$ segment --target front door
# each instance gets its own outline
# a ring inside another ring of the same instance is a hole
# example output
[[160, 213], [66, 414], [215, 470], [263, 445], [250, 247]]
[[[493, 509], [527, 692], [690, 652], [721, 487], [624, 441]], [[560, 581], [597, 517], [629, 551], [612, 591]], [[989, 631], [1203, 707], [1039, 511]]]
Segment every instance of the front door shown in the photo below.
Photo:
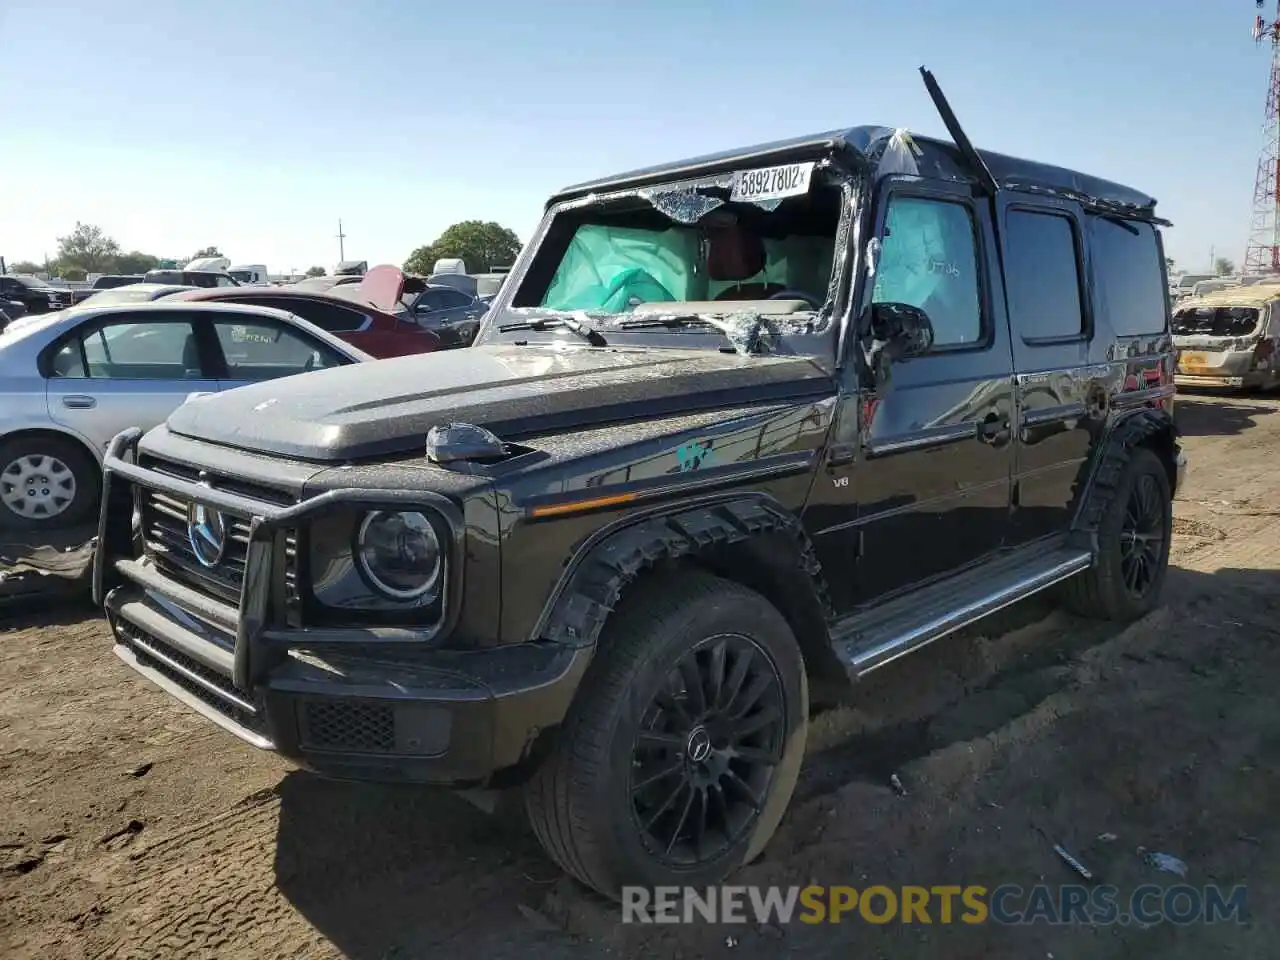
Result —
[[332, 348], [301, 329], [289, 325], [274, 317], [238, 314], [233, 316], [209, 316], [214, 339], [220, 349], [223, 371], [220, 380], [221, 389], [226, 390], [252, 383], [343, 365], [348, 360]]
[[63, 339], [49, 359], [46, 395], [50, 417], [103, 450], [114, 434], [133, 426], [146, 430], [160, 423], [192, 393], [217, 391], [218, 383], [210, 376], [192, 324], [181, 311], [111, 314], [104, 322], [90, 322]]
[[976, 201], [962, 185], [934, 187], [901, 184], [883, 190], [876, 214], [878, 244], [874, 275], [866, 282], [858, 329], [864, 329], [873, 302], [900, 302], [923, 308], [931, 320], [935, 339], [928, 353], [893, 363], [885, 382], [856, 384], [842, 394], [836, 436], [846, 441], [846, 464], [829, 466], [812, 503], [827, 499], [828, 524], [809, 522], [831, 580], [838, 607], [866, 603], [958, 569], [998, 550], [1005, 541], [1009, 523], [1012, 464], [1013, 365], [1001, 291], [987, 203]]

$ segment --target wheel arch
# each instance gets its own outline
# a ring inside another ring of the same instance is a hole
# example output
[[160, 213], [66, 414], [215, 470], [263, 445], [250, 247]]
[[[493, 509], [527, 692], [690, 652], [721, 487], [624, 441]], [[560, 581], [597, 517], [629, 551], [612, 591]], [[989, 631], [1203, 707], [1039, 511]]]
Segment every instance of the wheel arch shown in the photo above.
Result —
[[651, 572], [691, 564], [756, 591], [776, 607], [790, 625], [803, 654], [811, 681], [847, 684], [848, 676], [831, 647], [828, 625], [833, 616], [824, 574], [812, 545], [797, 517], [767, 494], [755, 493], [691, 505], [687, 503], [628, 518], [599, 532], [583, 544], [545, 606], [533, 635], [538, 639], [566, 644], [594, 646], [619, 599], [635, 582]]
[[88, 455], [100, 475], [102, 470], [103, 451], [96, 449], [93, 444], [77, 433], [59, 426], [41, 426], [39, 427], [26, 427], [0, 434], [0, 447], [12, 440], [33, 437], [46, 437], [69, 441], [79, 448]]
[[1168, 477], [1171, 495], [1176, 495], [1178, 478], [1178, 429], [1170, 413], [1164, 409], [1142, 408], [1117, 418], [1095, 444], [1094, 453], [1083, 463], [1080, 478], [1077, 482], [1077, 503], [1072, 522], [1072, 533], [1096, 550], [1096, 532], [1107, 502], [1129, 457], [1130, 451], [1139, 447], [1151, 450], [1160, 460]]

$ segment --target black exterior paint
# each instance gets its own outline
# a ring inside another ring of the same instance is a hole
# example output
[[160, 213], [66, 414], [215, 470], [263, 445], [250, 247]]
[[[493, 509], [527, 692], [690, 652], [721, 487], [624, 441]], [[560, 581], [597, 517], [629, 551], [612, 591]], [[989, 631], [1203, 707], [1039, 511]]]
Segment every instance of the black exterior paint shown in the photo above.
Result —
[[[1093, 463], [1127, 415], [1152, 413], [1126, 442], [1159, 433], [1172, 477], [1176, 472], [1171, 418], [1173, 358], [1169, 333], [1118, 337], [1105, 310], [1089, 302], [1087, 335], [1069, 342], [1028, 344], [1010, 325], [997, 226], [1012, 201], [1052, 206], [1081, 223], [1081, 269], [1091, 275], [1087, 220], [1102, 207], [1150, 223], [1155, 202], [1135, 191], [1069, 171], [983, 154], [1003, 189], [992, 199], [973, 188], [949, 146], [922, 140], [921, 176], [874, 177], [874, 162], [888, 132], [858, 128], [572, 188], [549, 207], [590, 193], [779, 159], [831, 155], [860, 173], [838, 296], [823, 330], [765, 337], [765, 355], [739, 356], [716, 331], [608, 331], [609, 346], [592, 348], [560, 331], [499, 332], [539, 239], [535, 237], [499, 294], [476, 347], [263, 383], [183, 407], [136, 446], [141, 467], [129, 467], [136, 438], [122, 438], [110, 458], [94, 590], [118, 623], [138, 598], [162, 619], [175, 604], [208, 624], [235, 623], [233, 686], [260, 704], [273, 746], [315, 769], [347, 776], [457, 783], [483, 782], [533, 758], [570, 703], [613, 598], [646, 564], [690, 557], [754, 585], [786, 610], [815, 672], [838, 666], [828, 638], [861, 609], [1014, 548], [1062, 543], [1078, 519]], [[977, 222], [984, 338], [979, 344], [896, 362], [886, 383], [869, 374], [860, 348], [870, 300], [860, 245], [882, 229], [885, 204], [894, 193], [945, 197], [967, 204]], [[311, 522], [416, 499], [447, 502], [456, 555], [444, 612], [431, 623], [321, 607], [308, 592]], [[260, 517], [249, 550], [258, 560], [239, 604], [191, 609], [190, 597], [155, 581], [140, 582], [131, 561], [139, 546], [109, 510], [135, 484], [200, 495], [143, 469], [166, 461], [216, 475], [216, 486], [269, 488], [295, 507], [267, 509], [233, 490], [208, 500], [232, 513]], [[315, 700], [392, 706], [417, 745], [382, 754], [308, 747], [304, 717]], [[450, 420], [484, 425], [511, 445], [511, 456], [497, 462], [436, 465], [425, 457], [426, 431]], [[296, 550], [298, 597], [281, 597], [291, 548]], [[175, 618], [159, 642], [188, 642]], [[330, 663], [331, 671], [289, 655], [291, 649]], [[283, 539], [286, 522], [297, 529], [296, 547]]]

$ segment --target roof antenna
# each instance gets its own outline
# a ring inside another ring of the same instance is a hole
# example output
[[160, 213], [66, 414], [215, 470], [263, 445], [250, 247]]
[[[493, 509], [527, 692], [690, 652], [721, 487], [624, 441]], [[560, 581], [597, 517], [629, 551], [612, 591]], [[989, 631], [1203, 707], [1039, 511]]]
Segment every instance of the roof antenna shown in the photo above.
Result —
[[924, 65], [918, 69], [934, 104], [957, 148], [964, 163], [976, 177], [985, 191], [993, 196], [1000, 190], [999, 185], [981, 156], [967, 137], [934, 76]]

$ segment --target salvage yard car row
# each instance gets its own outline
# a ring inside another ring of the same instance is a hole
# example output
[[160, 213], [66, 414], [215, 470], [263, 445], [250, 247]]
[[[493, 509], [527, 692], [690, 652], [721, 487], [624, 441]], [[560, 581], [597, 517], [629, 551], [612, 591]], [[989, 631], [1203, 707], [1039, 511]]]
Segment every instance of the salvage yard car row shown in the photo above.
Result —
[[[231, 285], [207, 288], [139, 282], [100, 291], [78, 306], [44, 310], [11, 320], [0, 334], [0, 531], [35, 530], [81, 523], [97, 511], [102, 456], [112, 436], [128, 427], [155, 427], [192, 394], [216, 393], [254, 382], [378, 358], [425, 353], [469, 344], [484, 307], [454, 290], [432, 287], [388, 264], [334, 293], [277, 287]], [[422, 299], [436, 294], [462, 300], [447, 307]]]

